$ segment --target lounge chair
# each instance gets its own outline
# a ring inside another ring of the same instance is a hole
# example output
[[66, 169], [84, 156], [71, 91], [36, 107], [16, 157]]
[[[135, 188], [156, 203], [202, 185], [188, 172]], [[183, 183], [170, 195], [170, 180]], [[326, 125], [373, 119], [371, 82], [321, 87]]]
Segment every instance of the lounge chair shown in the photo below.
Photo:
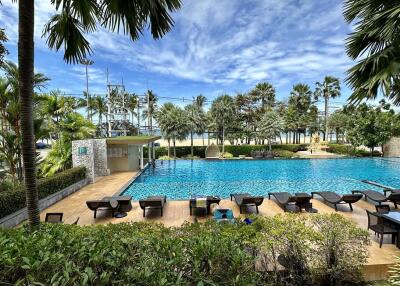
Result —
[[147, 209], [159, 209], [162, 217], [163, 215], [163, 209], [166, 202], [166, 196], [148, 196], [147, 198], [139, 200], [139, 203], [140, 207], [143, 211], [143, 217], [145, 217], [146, 208]]
[[400, 202], [400, 192], [391, 192], [387, 197], [383, 194], [377, 191], [371, 190], [353, 190], [352, 193], [358, 193], [365, 196], [365, 198], [375, 202], [379, 204], [379, 205], [383, 203], [384, 202], [392, 202], [397, 210], [397, 204], [399, 204]]
[[219, 204], [221, 200], [219, 197], [215, 196], [192, 196], [189, 201], [190, 215], [193, 215], [193, 210], [201, 209], [205, 211], [205, 212], [207, 216], [210, 212], [210, 205], [216, 203], [214, 204]]
[[132, 208], [131, 199], [133, 198], [130, 196], [116, 196], [114, 197], [104, 197], [103, 199], [99, 200], [94, 200], [86, 201], [87, 206], [90, 210], [94, 211], [94, 218], [98, 217], [97, 216], [97, 211], [100, 210], [110, 210], [112, 211], [112, 215], [113, 217], [115, 212], [127, 212], [131, 210]]
[[309, 212], [316, 212], [316, 210], [312, 209], [312, 206], [311, 201], [312, 197], [308, 194], [304, 193], [296, 193], [294, 196], [287, 192], [270, 192], [272, 193], [268, 193], [269, 200], [270, 198], [271, 200], [271, 196], [275, 197], [277, 203], [282, 207], [285, 212], [287, 211], [294, 212], [299, 212], [303, 209], [304, 209]]
[[257, 215], [259, 213], [258, 206], [262, 204], [264, 197], [260, 196], [252, 196], [251, 194], [247, 193], [235, 193], [230, 195], [231, 202], [234, 197], [236, 203], [239, 207], [241, 215], [243, 212], [243, 208], [245, 207], [254, 206], [256, 207], [256, 211]]
[[313, 198], [315, 196], [313, 195], [318, 195], [324, 199], [327, 202], [334, 205], [335, 210], [337, 211], [337, 205], [340, 204], [348, 204], [352, 212], [353, 210], [352, 204], [358, 201], [362, 198], [362, 195], [358, 194], [351, 194], [339, 195], [336, 193], [329, 191], [322, 191], [320, 192], [312, 192], [311, 194]]
[[63, 213], [46, 213], [45, 220], [45, 222], [50, 223], [62, 223], [63, 215]]

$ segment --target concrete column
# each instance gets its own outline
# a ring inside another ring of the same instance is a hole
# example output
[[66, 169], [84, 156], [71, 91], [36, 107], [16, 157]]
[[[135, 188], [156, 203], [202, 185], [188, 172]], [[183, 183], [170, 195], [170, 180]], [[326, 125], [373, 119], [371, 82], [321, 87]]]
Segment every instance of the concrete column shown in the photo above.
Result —
[[153, 155], [152, 153], [153, 159], [154, 161], [155, 159], [155, 149], [154, 142], [152, 142], [152, 151]]
[[143, 149], [143, 145], [141, 145], [140, 148], [140, 168], [141, 170], [144, 168], [144, 164]]

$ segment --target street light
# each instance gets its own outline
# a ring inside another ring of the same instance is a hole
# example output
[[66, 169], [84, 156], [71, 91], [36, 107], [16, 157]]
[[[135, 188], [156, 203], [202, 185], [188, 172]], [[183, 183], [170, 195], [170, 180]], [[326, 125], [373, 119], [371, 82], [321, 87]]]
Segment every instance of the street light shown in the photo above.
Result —
[[90, 107], [90, 97], [89, 93], [88, 76], [88, 66], [93, 64], [94, 62], [94, 61], [87, 59], [83, 59], [79, 62], [84, 65], [85, 65], [86, 71], [86, 84], [87, 102], [87, 118], [89, 121], [90, 117], [89, 113]]

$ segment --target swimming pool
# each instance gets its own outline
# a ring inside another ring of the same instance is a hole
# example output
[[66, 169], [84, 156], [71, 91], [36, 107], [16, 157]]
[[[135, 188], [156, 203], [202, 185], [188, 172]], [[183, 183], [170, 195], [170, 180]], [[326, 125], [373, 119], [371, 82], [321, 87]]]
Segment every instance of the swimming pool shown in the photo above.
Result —
[[323, 191], [334, 191], [340, 193], [348, 193], [355, 189], [372, 189], [379, 190], [379, 188], [360, 182], [365, 179], [394, 187], [400, 187], [400, 159], [394, 158], [361, 158], [359, 159], [334, 159], [246, 160], [193, 160], [157, 161], [155, 168], [149, 166], [123, 193], [132, 195], [135, 200], [151, 195], [165, 195], [170, 199], [188, 199], [191, 194], [218, 195], [223, 198], [228, 198], [230, 193], [241, 192], [246, 192], [256, 195], [265, 195], [272, 191], [286, 191], [291, 193], [300, 192]]

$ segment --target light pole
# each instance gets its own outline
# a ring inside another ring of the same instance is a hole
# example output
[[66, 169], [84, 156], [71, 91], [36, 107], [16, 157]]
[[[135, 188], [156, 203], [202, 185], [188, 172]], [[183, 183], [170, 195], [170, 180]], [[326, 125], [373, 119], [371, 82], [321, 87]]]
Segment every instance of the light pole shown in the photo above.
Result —
[[94, 62], [94, 61], [87, 59], [83, 59], [79, 62], [84, 65], [85, 65], [86, 73], [86, 86], [87, 104], [87, 119], [89, 120], [91, 116], [90, 112], [89, 114], [90, 106], [90, 97], [89, 92], [88, 75], [88, 66], [93, 64]]

